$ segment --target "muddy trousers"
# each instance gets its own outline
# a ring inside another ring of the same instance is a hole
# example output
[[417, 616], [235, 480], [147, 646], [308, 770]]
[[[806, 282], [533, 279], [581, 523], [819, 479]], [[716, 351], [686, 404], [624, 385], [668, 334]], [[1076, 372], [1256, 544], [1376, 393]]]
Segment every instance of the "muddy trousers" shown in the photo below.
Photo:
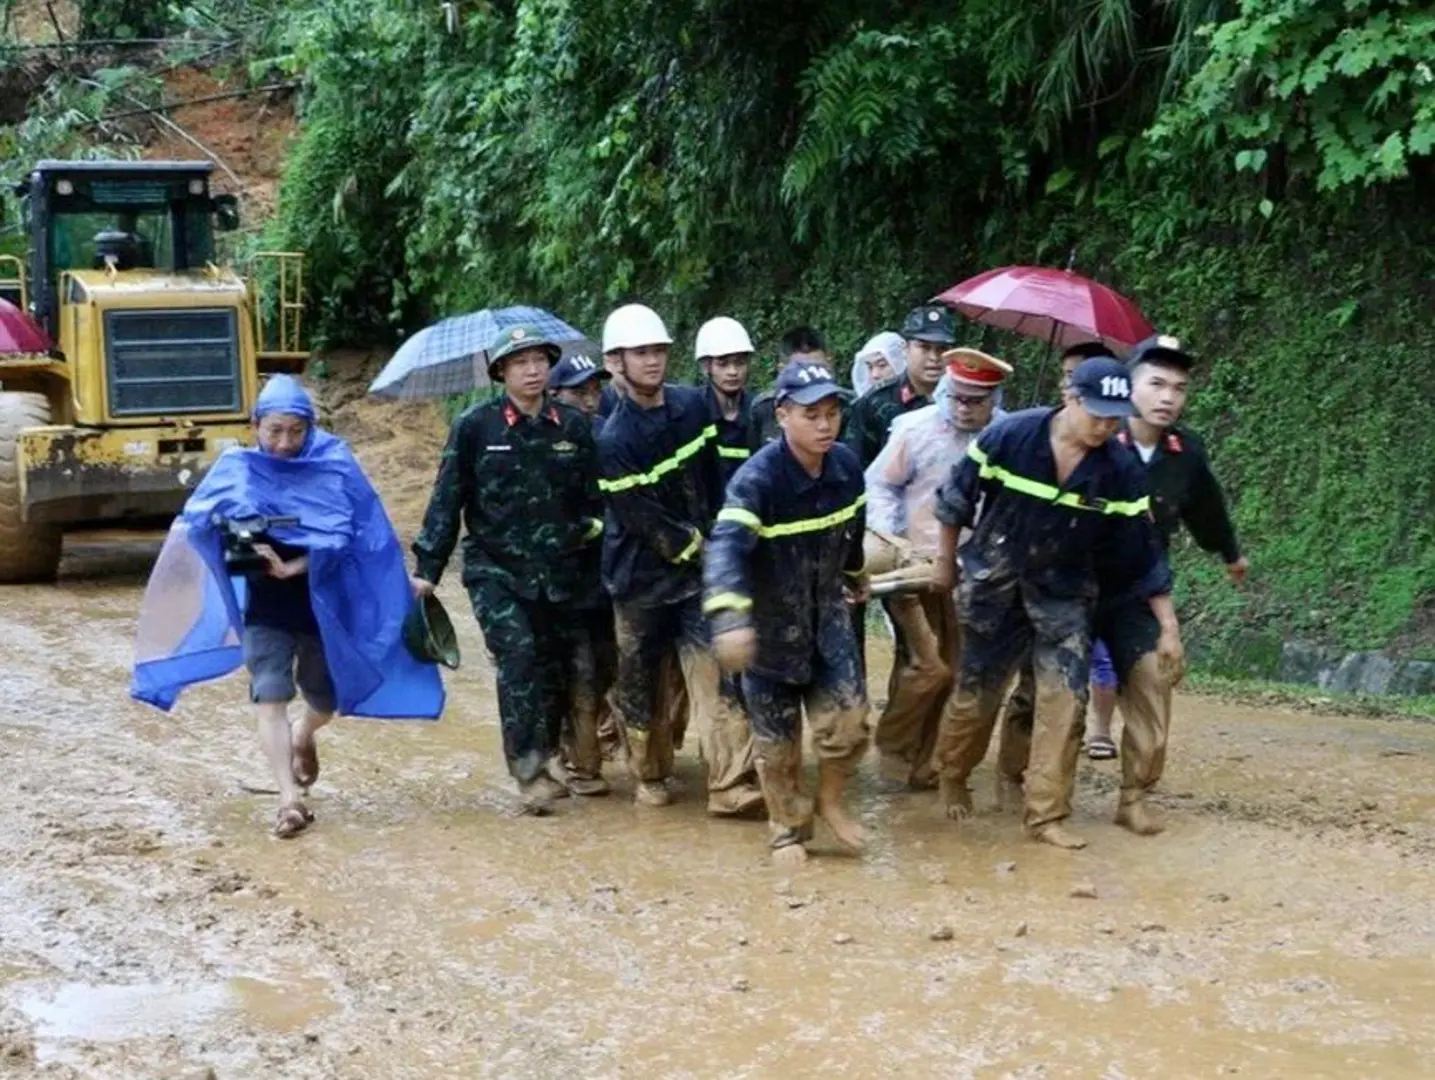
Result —
[[854, 650], [834, 664], [814, 655], [810, 680], [804, 684], [794, 684], [749, 672], [742, 675], [741, 686], [753, 727], [758, 775], [771, 826], [774, 846], [811, 838], [814, 809], [813, 800], [802, 791], [801, 779], [803, 713], [811, 730], [813, 748], [820, 761], [838, 764], [849, 775], [854, 772], [869, 743], [868, 710], [858, 653]]
[[667, 779], [673, 772], [673, 702], [662, 700], [662, 672], [664, 656], [676, 646], [690, 713], [698, 729], [702, 757], [708, 768], [709, 809], [722, 810], [726, 795], [754, 787], [756, 780], [751, 733], [735, 681], [723, 676], [709, 647], [708, 630], [697, 596], [676, 604], [650, 607], [621, 603], [615, 605], [618, 671], [615, 699], [621, 716], [631, 767], [640, 780], [654, 782]]
[[572, 646], [570, 654], [567, 721], [564, 726], [562, 740], [565, 764], [572, 775], [583, 780], [601, 778], [602, 754], [600, 729], [609, 712], [607, 696], [613, 684], [616, 670], [616, 645], [611, 607], [573, 613]]
[[[1096, 636], [1108, 644], [1117, 678], [1117, 702], [1124, 721], [1121, 752], [1122, 772], [1121, 805], [1141, 800], [1163, 774], [1170, 727], [1172, 687], [1160, 670], [1155, 650], [1161, 629], [1145, 600], [1132, 600], [1098, 607], [1094, 623]], [[1026, 771], [1033, 727], [1034, 701], [1034, 678], [1029, 664], [1024, 665], [1004, 715], [998, 768], [1002, 777], [1020, 784]]]
[[982, 581], [964, 581], [959, 591], [958, 614], [964, 630], [962, 658], [955, 686], [943, 712], [933, 763], [943, 780], [962, 788], [985, 756], [1010, 678], [1026, 655], [1031, 655], [1035, 679], [1035, 707], [1025, 797], [1025, 824], [1032, 829], [1063, 820], [1070, 815], [1087, 695], [1089, 632], [1089, 606], [1080, 599], [1048, 596], [1014, 578], [993, 585]]
[[930, 780], [932, 756], [944, 706], [950, 694], [960, 648], [960, 632], [951, 595], [926, 593], [898, 595], [883, 602], [901, 647], [896, 651], [888, 701], [876, 727], [875, 743], [882, 755], [908, 763], [914, 783]]
[[505, 583], [485, 578], [468, 586], [472, 606], [495, 666], [502, 741], [509, 772], [521, 783], [529, 783], [542, 773], [549, 759], [558, 752], [561, 728], [566, 711], [570, 639], [566, 629], [573, 615], [565, 606], [543, 600], [525, 600]]

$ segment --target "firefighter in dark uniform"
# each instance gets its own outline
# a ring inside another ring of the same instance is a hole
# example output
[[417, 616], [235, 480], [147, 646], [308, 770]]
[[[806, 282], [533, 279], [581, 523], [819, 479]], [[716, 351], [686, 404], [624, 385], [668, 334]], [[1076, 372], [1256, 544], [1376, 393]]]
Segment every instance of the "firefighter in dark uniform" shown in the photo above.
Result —
[[[1194, 360], [1173, 337], [1161, 335], [1137, 345], [1128, 359], [1135, 413], [1117, 434], [1117, 440], [1134, 452], [1144, 466], [1156, 528], [1164, 551], [1169, 551], [1171, 540], [1183, 523], [1200, 547], [1221, 557], [1232, 584], [1243, 584], [1247, 569], [1219, 482], [1212, 471], [1201, 439], [1178, 421], [1184, 408]], [[1096, 613], [1096, 636], [1110, 642], [1117, 687], [1116, 698], [1126, 719], [1121, 754], [1123, 775], [1117, 822], [1139, 835], [1155, 835], [1164, 829], [1144, 798], [1162, 775], [1170, 724], [1172, 688], [1150, 656], [1159, 631], [1147, 606], [1125, 592], [1117, 573], [1113, 584], [1103, 591]], [[1029, 723], [1003, 729], [1002, 770], [1008, 784], [1019, 784], [1026, 762], [1031, 728]], [[1110, 712], [1097, 711], [1096, 723], [1109, 725], [1092, 734], [1109, 736]]]
[[937, 494], [937, 515], [943, 524], [934, 578], [939, 588], [950, 584], [959, 529], [976, 523], [962, 550], [958, 605], [965, 635], [960, 673], [943, 715], [934, 758], [947, 816], [961, 820], [973, 810], [967, 779], [985, 754], [1008, 682], [1029, 647], [1035, 672], [1037, 708], [1025, 790], [1025, 824], [1032, 838], [1071, 849], [1085, 844], [1062, 824], [1070, 814], [1087, 694], [1091, 624], [1099, 587], [1111, 589], [1119, 573], [1124, 597], [1147, 605], [1159, 630], [1151, 650], [1163, 676], [1174, 685], [1185, 659], [1170, 594], [1171, 575], [1154, 526], [1140, 463], [1114, 439], [1122, 418], [1132, 413], [1129, 372], [1114, 358], [1092, 358], [1075, 367], [1062, 408], [1027, 410], [985, 430]]
[[844, 436], [845, 443], [857, 453], [864, 469], [874, 461], [886, 443], [892, 422], [899, 415], [931, 404], [933, 394], [945, 371], [944, 354], [956, 345], [956, 319], [951, 310], [943, 305], [931, 304], [914, 308], [906, 317], [901, 332], [907, 343], [908, 369], [902, 376], [873, 387], [853, 405]]
[[696, 358], [706, 378], [706, 392], [717, 435], [717, 447], [724, 484], [750, 456], [756, 445], [752, 417], [752, 404], [747, 388], [754, 348], [747, 331], [736, 319], [720, 315], [705, 322], [698, 330], [695, 345]]
[[659, 677], [661, 659], [676, 644], [692, 713], [699, 729], [702, 755], [708, 766], [709, 812], [720, 815], [741, 814], [762, 806], [752, 764], [751, 734], [734, 688], [725, 684], [711, 650], [701, 608], [703, 546], [722, 499], [722, 481], [714, 427], [703, 391], [664, 383], [671, 339], [661, 319], [648, 307], [631, 303], [611, 313], [604, 327], [603, 351], [622, 371], [628, 389], [603, 425], [598, 443], [606, 508], [602, 578], [614, 603], [618, 652], [617, 703], [628, 742], [630, 765], [637, 777], [636, 799], [643, 805], [666, 805], [671, 799], [666, 784], [673, 767], [671, 716], [660, 706]]
[[579, 586], [580, 550], [597, 541], [602, 528], [597, 456], [588, 418], [546, 395], [548, 374], [562, 351], [531, 328], [505, 329], [489, 350], [489, 377], [504, 385], [504, 395], [465, 410], [453, 424], [420, 534], [414, 543], [418, 579], [436, 586], [464, 527], [463, 579], [496, 666], [499, 710], [505, 758], [528, 808], [540, 813], [568, 791], [549, 771], [549, 760], [557, 754], [566, 707], [569, 607]]
[[[711, 621], [715, 650], [726, 669], [742, 672], [742, 688], [756, 739], [758, 772], [770, 819], [775, 861], [804, 861], [815, 810], [845, 847], [861, 849], [863, 832], [844, 812], [841, 795], [868, 744], [867, 703], [847, 601], [863, 594], [864, 478], [855, 454], [837, 442], [844, 394], [826, 365], [793, 363], [780, 372], [775, 395], [783, 437], [761, 449], [733, 478], [706, 553], [704, 611]], [[805, 710], [819, 761], [819, 781], [815, 803], [801, 791], [802, 717]]]
[[[567, 723], [563, 727], [562, 746], [567, 788], [578, 796], [606, 795], [611, 789], [602, 774], [605, 734], [616, 743], [616, 728], [606, 699], [615, 679], [616, 655], [612, 606], [601, 580], [601, 543], [588, 544], [580, 553], [579, 582], [570, 606], [572, 613]], [[555, 399], [580, 411], [595, 423], [602, 392], [612, 376], [591, 357], [576, 353], [560, 360], [550, 371], [548, 386]]]

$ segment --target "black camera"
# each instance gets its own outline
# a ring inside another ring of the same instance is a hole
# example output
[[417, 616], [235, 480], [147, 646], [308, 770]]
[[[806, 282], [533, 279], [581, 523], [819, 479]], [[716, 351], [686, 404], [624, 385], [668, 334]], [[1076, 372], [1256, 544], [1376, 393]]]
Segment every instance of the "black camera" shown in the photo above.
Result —
[[245, 518], [227, 518], [217, 515], [212, 520], [221, 533], [226, 571], [232, 576], [263, 573], [269, 567], [266, 561], [255, 549], [256, 543], [264, 543], [269, 529], [298, 526], [299, 520], [295, 517], [274, 517], [256, 516]]

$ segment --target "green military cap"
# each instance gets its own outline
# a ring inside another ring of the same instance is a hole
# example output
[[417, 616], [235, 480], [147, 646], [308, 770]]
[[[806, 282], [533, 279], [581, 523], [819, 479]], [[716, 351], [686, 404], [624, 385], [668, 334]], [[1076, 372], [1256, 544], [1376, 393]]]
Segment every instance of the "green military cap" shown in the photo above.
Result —
[[902, 337], [907, 340], [918, 340], [954, 346], [957, 341], [957, 323], [955, 314], [943, 304], [925, 304], [912, 309], [905, 318], [901, 332]]
[[416, 599], [403, 625], [402, 634], [405, 646], [414, 657], [423, 662], [441, 664], [456, 671], [460, 663], [460, 654], [454, 627], [445, 609], [435, 595], [428, 595]]
[[519, 325], [505, 329], [499, 333], [488, 349], [488, 372], [491, 379], [495, 380], [499, 378], [502, 362], [506, 357], [522, 350], [536, 348], [544, 350], [549, 356], [551, 365], [560, 359], [562, 351], [561, 346], [551, 341], [539, 331], [530, 326]]

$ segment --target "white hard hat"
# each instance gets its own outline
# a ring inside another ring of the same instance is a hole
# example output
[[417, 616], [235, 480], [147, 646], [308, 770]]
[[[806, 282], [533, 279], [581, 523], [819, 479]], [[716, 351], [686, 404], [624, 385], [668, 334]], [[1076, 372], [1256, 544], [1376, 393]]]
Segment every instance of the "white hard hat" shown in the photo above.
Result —
[[649, 307], [641, 304], [627, 304], [613, 311], [606, 319], [603, 330], [602, 350], [606, 354], [622, 349], [630, 349], [653, 345], [669, 345], [673, 342], [661, 317]]
[[698, 330], [695, 348], [696, 358], [700, 360], [714, 357], [755, 352], [754, 347], [746, 330], [737, 320], [726, 316], [718, 316], [707, 321]]

